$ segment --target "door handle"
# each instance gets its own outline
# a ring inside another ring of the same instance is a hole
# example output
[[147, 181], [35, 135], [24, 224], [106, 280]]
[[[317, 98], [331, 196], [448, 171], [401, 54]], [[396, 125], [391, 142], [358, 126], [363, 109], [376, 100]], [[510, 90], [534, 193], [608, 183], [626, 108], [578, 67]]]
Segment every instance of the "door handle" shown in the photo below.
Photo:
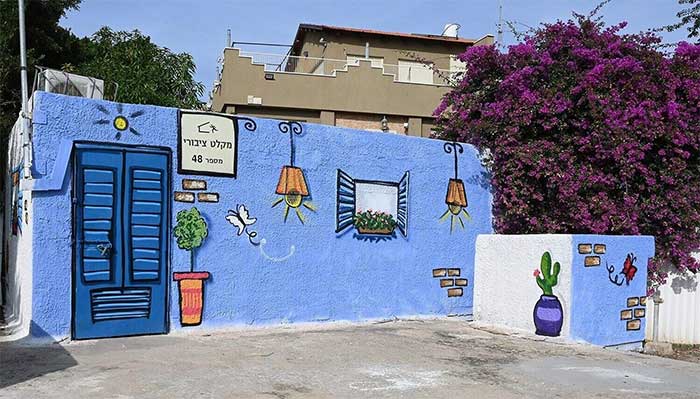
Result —
[[112, 244], [109, 242], [105, 243], [99, 244], [96, 247], [97, 249], [103, 257], [110, 257], [112, 252]]

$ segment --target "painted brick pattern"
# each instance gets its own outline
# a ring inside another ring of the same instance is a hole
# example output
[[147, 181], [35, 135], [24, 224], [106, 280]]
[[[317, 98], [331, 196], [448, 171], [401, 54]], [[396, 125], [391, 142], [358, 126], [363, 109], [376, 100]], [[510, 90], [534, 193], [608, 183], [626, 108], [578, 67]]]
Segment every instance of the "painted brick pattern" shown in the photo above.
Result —
[[[174, 196], [174, 200], [178, 202], [194, 203], [196, 198], [199, 203], [219, 203], [219, 193], [215, 192], [201, 192], [195, 193], [187, 191], [175, 191]], [[195, 179], [182, 179], [182, 188], [185, 190], [190, 190], [195, 191], [207, 189], [207, 183], [205, 180]]]
[[174, 194], [174, 201], [180, 202], [193, 203], [195, 202], [195, 198], [194, 194], [189, 192], [175, 191]]
[[645, 318], [646, 314], [646, 310], [644, 306], [646, 305], [646, 297], [629, 297], [626, 302], [627, 308], [622, 310], [620, 313], [620, 320], [625, 321], [627, 331], [638, 331], [641, 327], [641, 319]]
[[207, 188], [207, 183], [205, 180], [191, 179], [183, 179], [182, 182], [182, 186], [183, 190], [206, 190]]
[[578, 250], [579, 254], [590, 254], [592, 251], [592, 245], [590, 244], [578, 244]]
[[601, 260], [600, 256], [595, 256], [605, 254], [607, 249], [605, 244], [600, 244], [582, 243], [577, 246], [579, 254], [596, 254], [594, 255], [584, 257], [584, 267], [596, 267], [601, 265]]
[[461, 297], [463, 294], [463, 287], [468, 286], [468, 279], [464, 278], [454, 278], [461, 276], [461, 268], [437, 268], [432, 270], [432, 274], [433, 278], [440, 278], [440, 288], [447, 288], [448, 297]]
[[218, 203], [219, 201], [219, 193], [206, 192], [204, 193], [198, 193], [197, 197], [199, 202]]
[[447, 269], [443, 269], [445, 268], [441, 269], [433, 269], [432, 273], [434, 278], [439, 277], [443, 277], [447, 276]]
[[587, 267], [600, 266], [601, 262], [600, 257], [598, 256], [586, 256], [585, 258], [584, 265]]

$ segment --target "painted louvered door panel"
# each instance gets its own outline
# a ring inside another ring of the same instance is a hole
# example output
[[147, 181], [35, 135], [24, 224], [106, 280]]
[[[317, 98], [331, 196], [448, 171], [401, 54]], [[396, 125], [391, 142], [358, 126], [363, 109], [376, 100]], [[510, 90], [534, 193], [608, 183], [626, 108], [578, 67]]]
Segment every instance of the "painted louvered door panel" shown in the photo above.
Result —
[[166, 287], [165, 274], [167, 249], [168, 153], [130, 150], [118, 147], [100, 147], [93, 145], [76, 145], [74, 181], [75, 207], [75, 257], [73, 335], [77, 339], [160, 333], [166, 332]]
[[80, 164], [76, 178], [76, 186], [79, 196], [80, 210], [77, 214], [77, 224], [81, 227], [76, 235], [76, 243], [79, 255], [77, 264], [81, 285], [97, 288], [113, 287], [115, 281], [121, 280], [120, 271], [121, 253], [113, 250], [113, 243], [120, 233], [118, 224], [114, 222], [121, 206], [117, 193], [117, 189], [121, 183], [121, 176], [119, 172], [121, 167], [122, 157], [120, 153], [105, 151], [107, 152], [83, 153], [78, 154]]
[[[125, 269], [128, 284], [133, 287], [150, 287], [151, 302], [156, 303], [166, 303], [166, 264], [168, 249], [167, 226], [168, 158], [162, 154], [126, 152], [125, 157], [125, 171], [126, 175], [125, 202], [130, 204], [123, 214], [123, 225], [129, 227], [125, 229], [126, 262]], [[150, 318], [166, 320], [165, 307], [152, 306]]]

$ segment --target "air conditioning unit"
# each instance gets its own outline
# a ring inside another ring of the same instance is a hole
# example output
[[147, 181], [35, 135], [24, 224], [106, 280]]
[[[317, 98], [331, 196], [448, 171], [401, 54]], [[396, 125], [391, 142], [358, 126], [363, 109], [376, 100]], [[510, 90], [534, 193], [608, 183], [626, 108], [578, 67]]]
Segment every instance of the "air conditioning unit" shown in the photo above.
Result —
[[50, 69], [44, 69], [38, 74], [37, 86], [37, 90], [60, 94], [90, 98], [95, 99], [103, 99], [104, 93], [104, 81], [99, 79], [74, 74]]

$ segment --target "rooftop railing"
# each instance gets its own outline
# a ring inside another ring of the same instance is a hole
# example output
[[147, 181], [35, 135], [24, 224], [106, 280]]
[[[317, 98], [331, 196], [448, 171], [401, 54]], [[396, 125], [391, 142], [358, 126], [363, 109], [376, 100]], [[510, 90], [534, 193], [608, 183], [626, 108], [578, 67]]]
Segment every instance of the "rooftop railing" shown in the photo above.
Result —
[[[239, 56], [250, 58], [253, 64], [264, 65], [264, 72], [278, 72], [310, 75], [335, 76], [336, 72], [347, 70], [348, 66], [355, 66], [359, 65], [360, 58], [356, 58], [344, 60], [324, 58], [308, 57], [279, 54], [240, 51]], [[385, 64], [381, 59], [369, 58], [372, 67], [381, 68], [384, 74], [392, 75], [397, 82], [438, 85], [452, 85], [457, 75], [464, 71], [456, 70], [448, 70], [432, 68], [432, 66], [422, 64], [418, 65]]]

